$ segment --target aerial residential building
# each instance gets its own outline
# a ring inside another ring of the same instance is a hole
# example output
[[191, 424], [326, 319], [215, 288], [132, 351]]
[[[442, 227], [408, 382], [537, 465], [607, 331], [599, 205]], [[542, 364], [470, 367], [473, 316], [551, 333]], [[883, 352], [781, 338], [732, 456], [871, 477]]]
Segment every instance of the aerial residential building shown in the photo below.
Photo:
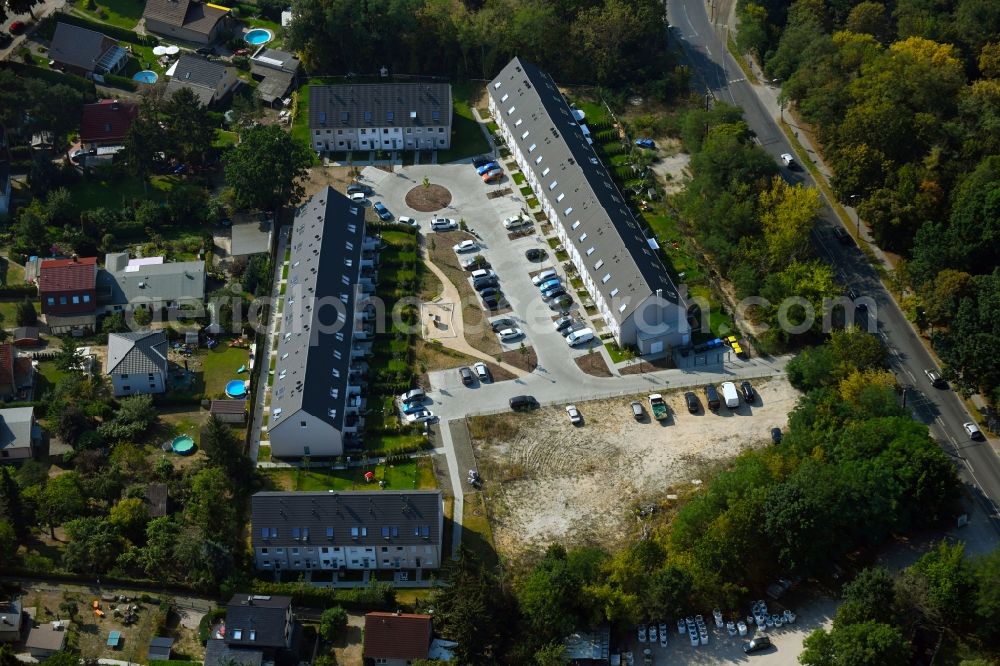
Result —
[[250, 69], [252, 77], [259, 82], [256, 88], [256, 92], [264, 103], [271, 105], [285, 97], [292, 87], [300, 67], [300, 61], [291, 53], [269, 48], [262, 46], [250, 57]]
[[163, 637], [155, 637], [150, 640], [147, 652], [147, 659], [150, 661], [170, 660], [173, 642], [173, 638]]
[[37, 284], [42, 318], [52, 333], [65, 333], [77, 328], [84, 329], [93, 329], [96, 322], [96, 283], [98, 270], [96, 257], [78, 257], [74, 256], [68, 259], [50, 259], [36, 260], [37, 270]]
[[376, 84], [348, 84], [310, 87], [309, 124], [313, 149], [323, 151], [360, 150], [442, 150], [450, 147], [452, 124], [452, 97], [450, 84], [432, 83], [380, 83]]
[[47, 622], [31, 629], [25, 642], [25, 647], [31, 656], [38, 660], [42, 660], [64, 649], [67, 641], [66, 620]]
[[97, 289], [98, 305], [104, 314], [142, 307], [150, 310], [179, 308], [185, 305], [201, 305], [205, 291], [205, 261], [165, 262], [163, 257], [154, 257], [130, 259], [128, 253], [110, 253], [106, 255], [105, 266], [97, 275]]
[[19, 399], [26, 400], [31, 400], [34, 387], [34, 375], [35, 371], [30, 357], [21, 357], [17, 355], [16, 347], [10, 343], [0, 343], [0, 399], [7, 400]]
[[85, 149], [96, 151], [99, 156], [104, 152], [116, 152], [122, 148], [137, 113], [137, 107], [133, 104], [111, 99], [106, 99], [95, 103], [84, 105], [80, 131], [80, 140]]
[[259, 492], [253, 495], [251, 507], [252, 543], [256, 568], [260, 571], [292, 570], [305, 572], [351, 570], [413, 570], [420, 577], [422, 570], [440, 568], [442, 553], [443, 518], [441, 492], [437, 490], [417, 491], [341, 492]]
[[226, 606], [226, 618], [224, 624], [213, 628], [206, 646], [204, 666], [229, 666], [236, 664], [247, 666], [259, 666], [264, 663], [274, 663], [278, 655], [290, 649], [295, 642], [296, 626], [291, 606], [291, 598], [286, 596], [235, 594]]
[[20, 463], [35, 457], [42, 439], [41, 430], [34, 420], [33, 407], [15, 407], [17, 408], [0, 409], [0, 464]]
[[56, 27], [47, 55], [55, 68], [90, 78], [94, 75], [115, 74], [124, 68], [128, 60], [128, 54], [125, 49], [118, 45], [117, 41], [101, 33], [75, 25], [59, 22]]
[[4, 599], [0, 601], [0, 643], [10, 643], [20, 641], [22, 636], [24, 615], [20, 601], [16, 599]]
[[165, 94], [169, 98], [182, 88], [189, 88], [203, 105], [210, 106], [224, 98], [239, 82], [235, 68], [226, 66], [195, 55], [183, 54], [167, 73], [170, 78]]
[[146, 31], [197, 44], [210, 44], [229, 26], [229, 9], [223, 6], [192, 0], [147, 0], [143, 15]]
[[108, 334], [107, 366], [105, 374], [109, 376], [116, 396], [162, 393], [166, 391], [166, 383], [168, 375], [168, 363], [167, 358], [168, 344], [164, 330]]
[[690, 328], [686, 316], [686, 305], [672, 281], [658, 253], [656, 240], [648, 238], [579, 126], [571, 108], [549, 75], [516, 57], [488, 84], [489, 108], [521, 170], [526, 177], [618, 346], [635, 346], [641, 354], [660, 354], [690, 343]]
[[364, 208], [327, 186], [297, 210], [290, 240], [290, 258], [284, 307], [281, 316], [268, 431], [272, 457], [333, 457], [343, 454], [347, 442], [356, 441], [363, 426], [360, 372], [355, 371], [355, 364], [369, 353], [367, 297], [374, 292], [373, 253], [377, 246], [376, 240], [365, 236]]
[[432, 640], [432, 616], [425, 614], [406, 614], [398, 612], [369, 612], [365, 616], [363, 656], [367, 663], [384, 664], [388, 666], [406, 666], [419, 659], [428, 659]]

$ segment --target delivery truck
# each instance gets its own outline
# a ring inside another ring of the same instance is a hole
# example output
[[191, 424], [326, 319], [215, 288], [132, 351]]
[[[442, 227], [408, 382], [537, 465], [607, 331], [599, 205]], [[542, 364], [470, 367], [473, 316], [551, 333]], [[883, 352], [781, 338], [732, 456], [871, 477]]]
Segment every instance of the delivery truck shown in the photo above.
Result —
[[731, 409], [734, 409], [738, 408], [740, 401], [737, 389], [733, 382], [724, 382], [721, 386], [724, 401], [727, 407]]

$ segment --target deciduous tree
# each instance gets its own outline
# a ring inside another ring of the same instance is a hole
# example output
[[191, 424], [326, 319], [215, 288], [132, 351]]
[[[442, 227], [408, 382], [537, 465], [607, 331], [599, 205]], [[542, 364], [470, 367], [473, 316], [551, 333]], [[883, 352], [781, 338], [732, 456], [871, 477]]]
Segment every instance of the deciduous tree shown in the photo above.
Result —
[[[309, 150], [276, 125], [260, 125], [241, 131], [240, 143], [224, 158], [226, 181], [233, 191], [236, 204], [241, 208], [272, 210], [297, 200], [302, 194], [301, 182], [311, 161]], [[265, 154], [268, 159], [261, 159]]]

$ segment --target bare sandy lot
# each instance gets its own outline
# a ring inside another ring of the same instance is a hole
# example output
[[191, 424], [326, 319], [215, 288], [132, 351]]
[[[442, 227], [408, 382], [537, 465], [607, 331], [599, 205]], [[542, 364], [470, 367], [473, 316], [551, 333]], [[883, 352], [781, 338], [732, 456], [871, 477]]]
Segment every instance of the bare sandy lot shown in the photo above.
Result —
[[570, 544], [604, 543], [626, 534], [636, 507], [663, 500], [668, 493], [686, 488], [710, 467], [747, 449], [770, 445], [770, 428], [786, 426], [787, 415], [800, 394], [783, 377], [753, 383], [759, 394], [754, 405], [692, 415], [685, 408], [682, 390], [663, 394], [671, 410], [671, 419], [661, 423], [647, 419], [639, 423], [632, 418], [629, 402], [639, 399], [649, 412], [645, 395], [576, 403], [584, 419], [583, 427], [572, 426], [562, 406], [542, 408], [532, 413], [474, 417], [469, 420], [480, 472], [485, 479], [496, 546], [501, 554], [508, 557], [555, 542]]

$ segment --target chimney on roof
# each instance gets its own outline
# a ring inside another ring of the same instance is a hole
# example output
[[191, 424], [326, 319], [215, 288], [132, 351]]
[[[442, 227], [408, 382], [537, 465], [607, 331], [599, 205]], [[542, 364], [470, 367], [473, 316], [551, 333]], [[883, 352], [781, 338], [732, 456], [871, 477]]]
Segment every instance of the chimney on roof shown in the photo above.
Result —
[[112, 110], [117, 111], [119, 108], [119, 100], [115, 98], [112, 102], [111, 107]]
[[71, 256], [71, 258], [72, 262], [77, 263], [78, 263], [78, 255], [75, 253], [74, 252]]

